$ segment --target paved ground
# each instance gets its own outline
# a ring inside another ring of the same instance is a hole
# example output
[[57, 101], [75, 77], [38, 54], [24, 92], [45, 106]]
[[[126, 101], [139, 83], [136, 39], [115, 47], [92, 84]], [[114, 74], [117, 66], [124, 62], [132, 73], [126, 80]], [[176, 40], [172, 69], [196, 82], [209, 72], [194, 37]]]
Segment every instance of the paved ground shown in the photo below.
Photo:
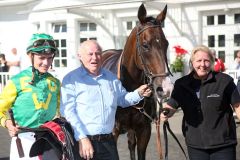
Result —
[[[0, 127], [0, 160], [8, 160], [9, 152], [10, 139], [6, 130]], [[178, 138], [183, 146], [184, 146], [186, 152], [186, 150], [184, 141], [183, 136], [182, 137], [180, 126], [181, 128], [181, 124], [182, 112], [177, 112], [174, 117], [169, 120], [171, 128]], [[146, 156], [146, 160], [155, 160], [159, 159], [158, 153], [156, 149], [156, 132], [155, 127], [153, 124], [152, 134], [147, 150]], [[169, 160], [185, 160], [184, 156], [182, 152], [177, 144], [173, 138], [169, 135]], [[119, 152], [120, 160], [129, 160], [130, 158], [128, 149], [127, 145], [127, 141], [126, 134], [124, 135], [120, 135], [118, 143], [118, 148]], [[237, 147], [237, 160], [240, 160], [240, 144]], [[238, 124], [237, 133], [238, 131], [238, 142], [240, 143], [240, 124]], [[163, 141], [163, 136], [162, 138], [162, 143]]]

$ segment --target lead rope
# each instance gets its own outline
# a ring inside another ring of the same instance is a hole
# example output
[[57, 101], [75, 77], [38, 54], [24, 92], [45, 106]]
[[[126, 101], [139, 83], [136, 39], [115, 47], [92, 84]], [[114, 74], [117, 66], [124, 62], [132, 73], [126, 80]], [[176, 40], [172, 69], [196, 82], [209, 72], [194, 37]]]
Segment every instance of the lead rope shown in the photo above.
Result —
[[157, 149], [159, 156], [160, 160], [164, 159], [163, 158], [163, 154], [161, 142], [160, 131], [160, 118], [157, 118], [159, 119], [155, 121], [156, 126], [156, 130], [157, 136], [156, 135], [157, 142], [156, 140], [157, 145]]
[[181, 144], [173, 132], [170, 128], [169, 122], [167, 121], [165, 121], [163, 125], [164, 138], [165, 142], [165, 160], [168, 160], [168, 142], [167, 131], [169, 132], [176, 141], [181, 149], [186, 159], [187, 160], [187, 156]]
[[161, 99], [161, 102], [157, 101], [159, 105], [158, 119], [155, 121], [156, 125], [157, 139], [157, 148], [159, 155], [160, 160], [164, 159], [163, 158], [163, 154], [161, 142], [160, 131], [160, 121], [161, 123], [160, 119], [160, 115], [163, 111], [164, 112], [162, 105], [163, 101], [166, 101], [167, 99], [167, 97], [165, 97]]
[[[163, 124], [163, 132], [164, 136], [165, 148], [165, 160], [168, 160], [168, 138], [167, 134], [168, 136], [167, 132], [167, 130], [178, 144], [182, 151], [186, 159], [187, 160], [187, 156], [181, 144], [176, 136], [171, 129], [168, 121], [165, 121]], [[169, 109], [164, 108], [166, 109], [164, 109], [162, 105], [163, 102], [161, 102], [163, 101], [159, 102], [160, 109], [159, 114], [159, 118], [162, 111], [164, 115], [167, 115], [169, 113]], [[165, 102], [167, 99], [166, 97]]]
[[150, 115], [145, 112], [144, 108], [145, 104], [145, 99], [144, 102], [143, 107], [139, 108], [141, 107], [136, 107], [134, 106], [135, 109], [140, 110], [138, 111], [142, 113], [153, 122], [155, 122], [156, 127], [156, 131], [157, 135], [156, 134], [157, 142], [157, 150], [159, 154], [160, 160], [164, 159], [163, 158], [163, 155], [161, 143], [160, 132], [160, 121], [159, 117], [158, 119], [154, 121], [154, 120]]

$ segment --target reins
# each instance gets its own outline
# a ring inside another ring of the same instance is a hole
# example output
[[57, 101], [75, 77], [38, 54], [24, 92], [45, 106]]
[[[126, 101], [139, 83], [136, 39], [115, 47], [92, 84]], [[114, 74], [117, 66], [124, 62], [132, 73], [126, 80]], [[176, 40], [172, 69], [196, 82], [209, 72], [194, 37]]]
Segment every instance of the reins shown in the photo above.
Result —
[[187, 160], [187, 156], [181, 144], [174, 133], [173, 132], [170, 128], [169, 122], [167, 121], [165, 121], [163, 125], [164, 138], [165, 144], [165, 160], [168, 160], [168, 142], [167, 131], [169, 132], [178, 144], [182, 151], [186, 159]]
[[[171, 129], [168, 121], [165, 121], [163, 124], [163, 133], [164, 137], [165, 149], [165, 160], [168, 160], [168, 135], [167, 137], [168, 133], [166, 132], [169, 132], [174, 139], [175, 140], [182, 151], [186, 159], [187, 160], [187, 156], [181, 144], [178, 139], [174, 133]], [[163, 113], [165, 115], [167, 115], [169, 113], [169, 109], [165, 108], [163, 108], [163, 103], [167, 101], [168, 99], [167, 97], [165, 100], [160, 102], [158, 100], [159, 106], [159, 116], [160, 118], [160, 114]]]

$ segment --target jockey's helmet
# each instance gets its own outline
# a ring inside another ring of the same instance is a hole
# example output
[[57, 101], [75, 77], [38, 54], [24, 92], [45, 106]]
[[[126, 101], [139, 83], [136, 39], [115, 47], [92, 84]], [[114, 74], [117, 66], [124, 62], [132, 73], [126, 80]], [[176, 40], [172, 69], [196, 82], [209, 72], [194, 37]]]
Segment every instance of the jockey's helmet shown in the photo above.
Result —
[[36, 54], [53, 54], [55, 55], [58, 51], [56, 44], [52, 36], [44, 33], [36, 33], [38, 34], [33, 34], [29, 42], [27, 49], [26, 48], [27, 54], [31, 53]]

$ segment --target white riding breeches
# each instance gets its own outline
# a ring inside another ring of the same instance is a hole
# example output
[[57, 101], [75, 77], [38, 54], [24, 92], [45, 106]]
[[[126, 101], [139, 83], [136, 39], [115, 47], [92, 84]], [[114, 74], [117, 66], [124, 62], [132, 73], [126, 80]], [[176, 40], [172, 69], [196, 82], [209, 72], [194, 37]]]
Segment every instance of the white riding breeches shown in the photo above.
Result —
[[13, 137], [11, 142], [10, 155], [10, 160], [40, 160], [38, 156], [36, 157], [29, 157], [29, 153], [33, 143], [35, 142], [35, 136], [34, 138], [35, 133], [31, 132], [27, 132], [23, 133], [19, 133], [18, 136], [21, 140], [21, 142], [23, 149], [24, 153], [24, 157], [20, 158], [19, 156], [17, 147], [16, 142], [16, 137]]

